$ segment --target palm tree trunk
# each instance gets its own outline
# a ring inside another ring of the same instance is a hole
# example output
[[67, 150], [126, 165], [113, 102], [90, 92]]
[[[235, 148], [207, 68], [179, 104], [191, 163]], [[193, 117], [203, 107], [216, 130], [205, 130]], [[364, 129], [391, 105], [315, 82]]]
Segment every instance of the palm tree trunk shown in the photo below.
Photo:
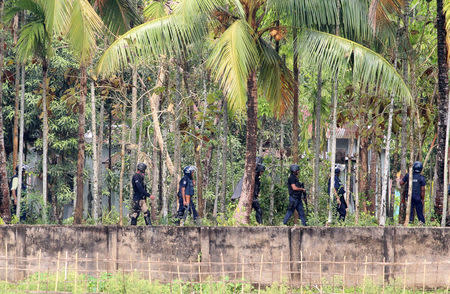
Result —
[[257, 133], [257, 81], [256, 72], [252, 72], [247, 80], [247, 122], [246, 145], [245, 165], [243, 183], [241, 196], [234, 214], [234, 217], [238, 224], [248, 224], [250, 216], [253, 197], [255, 173], [256, 161]]
[[221, 179], [221, 183], [220, 206], [220, 212], [224, 213], [226, 210], [226, 196], [227, 174], [227, 160], [228, 148], [227, 144], [228, 130], [228, 107], [226, 98], [223, 98], [223, 123], [222, 146], [222, 162]]
[[83, 217], [83, 200], [84, 184], [84, 180], [83, 173], [84, 175], [85, 153], [85, 141], [84, 137], [85, 133], [85, 110], [87, 90], [87, 75], [86, 68], [83, 64], [80, 68], [80, 98], [78, 106], [78, 124], [79, 122], [78, 131], [78, 145], [77, 168], [77, 185], [76, 198], [77, 198], [75, 210], [74, 220], [74, 224], [81, 224]]
[[20, 219], [21, 207], [22, 182], [23, 151], [24, 141], [24, 116], [25, 110], [24, 112], [25, 106], [25, 67], [23, 64], [21, 67], [21, 89], [22, 87], [20, 106], [20, 121], [19, 126], [20, 124], [19, 139], [19, 160], [18, 179], [17, 198], [17, 205], [16, 214], [19, 220]]
[[297, 46], [297, 29], [295, 26], [293, 29], [293, 73], [294, 77], [293, 94], [293, 123], [292, 144], [293, 163], [297, 164], [299, 159], [298, 141], [299, 131], [298, 116], [299, 100], [298, 102], [299, 94], [299, 87], [298, 83], [299, 75], [298, 59]]
[[368, 181], [368, 138], [366, 137], [361, 137], [360, 140], [360, 152], [359, 150], [360, 156], [360, 178], [359, 180], [360, 199], [362, 194], [362, 204], [363, 208], [362, 208], [364, 212], [367, 212], [367, 205], [368, 189], [369, 184]]
[[380, 212], [379, 225], [384, 226], [386, 222], [386, 202], [387, 202], [386, 198], [388, 187], [387, 189], [388, 183], [389, 166], [390, 160], [390, 148], [392, 129], [393, 116], [394, 104], [394, 96], [391, 95], [391, 101], [389, 109], [389, 113], [387, 133], [386, 140], [385, 154], [384, 163], [382, 174], [382, 184], [381, 199]]
[[[47, 194], [48, 186], [47, 182], [48, 178], [48, 169], [47, 165], [48, 159], [48, 120], [47, 97], [47, 85], [48, 65], [47, 60], [45, 57], [42, 64], [43, 78], [42, 88], [43, 87], [42, 101], [43, 109], [43, 160], [42, 158], [43, 164], [43, 214], [44, 224], [47, 220]], [[57, 217], [55, 214], [55, 220]]]
[[319, 64], [317, 79], [317, 94], [315, 104], [315, 122], [314, 127], [315, 125], [314, 132], [314, 158], [313, 175], [314, 179], [313, 184], [313, 193], [314, 213], [318, 214], [319, 204], [319, 197], [320, 193], [319, 188], [320, 154], [320, 143], [321, 115], [322, 93], [322, 68]]
[[[19, 62], [16, 62], [15, 67], [15, 99], [13, 132], [13, 165], [14, 169], [17, 166], [18, 154], [19, 119], [19, 111], [20, 89], [20, 66]], [[15, 14], [13, 28], [14, 31], [13, 36], [13, 41], [15, 47], [19, 38], [17, 33], [19, 29], [19, 14]]]
[[[450, 113], [447, 113], [447, 121], [446, 134], [445, 147], [444, 174], [444, 187], [448, 187], [448, 179], [449, 181], [448, 174], [448, 159], [449, 145], [450, 123]], [[441, 226], [445, 227], [446, 225], [447, 211], [448, 199], [448, 195], [447, 191], [444, 191], [443, 200], [443, 206], [442, 213]], [[448, 110], [450, 110], [450, 99], [448, 99], [449, 101]]]
[[98, 181], [99, 159], [97, 149], [97, 137], [96, 114], [96, 106], [95, 89], [95, 85], [93, 80], [91, 83], [91, 125], [92, 139], [93, 161], [93, 185], [92, 190], [93, 202], [93, 217], [95, 222], [98, 223], [100, 207], [100, 203], [98, 187]]
[[[109, 115], [108, 124], [108, 168], [109, 172], [112, 172], [112, 118], [112, 108], [110, 105], [109, 110], [108, 117]], [[111, 185], [109, 185], [109, 189], [108, 206], [108, 212], [111, 212], [112, 206], [112, 197], [113, 189]]]
[[436, 195], [434, 204], [435, 208], [435, 214], [439, 217], [443, 215], [443, 197], [444, 193], [447, 193], [447, 187], [444, 187], [444, 168], [445, 148], [447, 115], [448, 111], [447, 107], [448, 93], [449, 92], [448, 85], [448, 67], [446, 39], [445, 18], [443, 10], [443, 0], [437, 0], [437, 41], [438, 73], [438, 90], [439, 94], [438, 99], [438, 129], [437, 152], [436, 158], [437, 170]]
[[125, 151], [126, 129], [126, 124], [125, 120], [126, 116], [126, 105], [124, 102], [122, 117], [123, 115], [122, 121], [122, 125], [121, 146], [121, 167], [119, 179], [119, 225], [122, 226], [123, 224], [123, 191], [124, 181], [123, 181], [125, 169]]
[[368, 198], [369, 200], [369, 213], [376, 216], [376, 208], [377, 200], [376, 202], [377, 178], [377, 169], [378, 157], [378, 153], [376, 149], [375, 142], [374, 143], [372, 139], [372, 147], [371, 152], [370, 167], [369, 188]]
[[[4, 133], [2, 101], [3, 95], [3, 81], [0, 77], [0, 163], [0, 193], [2, 201], [1, 204], [1, 215], [0, 215], [5, 222], [9, 222], [11, 218], [10, 205], [10, 201], [9, 192], [7, 171], [6, 166], [6, 153], [4, 141]], [[4, 51], [4, 29], [0, 33], [0, 75], [3, 75]], [[3, 15], [4, 1], [0, 0], [0, 20], [3, 21]]]

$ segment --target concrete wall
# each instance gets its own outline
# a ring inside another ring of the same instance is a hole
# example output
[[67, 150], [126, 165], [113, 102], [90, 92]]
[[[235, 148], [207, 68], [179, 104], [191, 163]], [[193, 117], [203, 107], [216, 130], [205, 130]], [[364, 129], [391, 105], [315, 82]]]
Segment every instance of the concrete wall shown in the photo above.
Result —
[[[300, 264], [292, 261], [316, 261], [302, 264], [303, 271], [311, 273], [305, 279], [316, 281], [320, 280], [319, 271], [324, 278], [344, 272], [343, 264], [329, 265], [329, 261], [343, 262], [345, 256], [346, 262], [347, 283], [354, 284], [361, 282], [362, 271], [366, 271], [370, 277], [385, 277], [390, 280], [403, 276], [405, 267], [401, 265], [389, 266], [382, 263], [384, 261], [392, 263], [436, 262], [428, 267], [426, 275], [427, 286], [446, 287], [450, 282], [450, 229], [438, 228], [369, 227], [365, 228], [273, 227], [162, 227], [74, 226], [9, 226], [0, 226], [0, 279], [5, 279], [5, 259], [7, 246], [9, 259], [8, 266], [36, 271], [39, 267], [44, 270], [54, 268], [58, 253], [63, 257], [67, 253], [71, 259], [78, 252], [79, 268], [88, 271], [93, 271], [97, 268], [96, 257], [100, 260], [99, 268], [110, 271], [135, 269], [148, 270], [148, 261], [157, 262], [181, 261], [180, 271], [192, 272], [188, 274], [181, 274], [182, 279], [201, 279], [191, 264], [200, 259], [202, 263], [200, 270], [219, 274], [242, 270], [235, 263], [244, 261], [246, 278], [256, 282], [260, 280], [260, 273], [263, 283], [270, 283], [281, 280], [299, 281]], [[157, 264], [152, 266], [153, 278], [165, 281], [177, 279], [177, 268], [172, 265]], [[407, 267], [408, 273], [408, 285], [421, 284], [423, 280], [423, 269], [412, 264]], [[8, 274], [8, 280], [23, 278], [25, 272], [17, 272]], [[364, 267], [364, 260], [380, 263]], [[260, 267], [261, 258], [266, 263]]]

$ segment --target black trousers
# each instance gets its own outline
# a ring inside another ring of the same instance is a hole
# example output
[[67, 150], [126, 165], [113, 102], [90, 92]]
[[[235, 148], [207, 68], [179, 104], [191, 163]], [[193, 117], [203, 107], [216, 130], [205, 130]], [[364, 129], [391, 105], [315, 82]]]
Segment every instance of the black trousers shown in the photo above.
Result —
[[259, 203], [258, 199], [254, 199], [252, 203], [252, 209], [256, 210], [255, 211], [255, 215], [256, 221], [260, 224], [262, 224], [262, 210]]

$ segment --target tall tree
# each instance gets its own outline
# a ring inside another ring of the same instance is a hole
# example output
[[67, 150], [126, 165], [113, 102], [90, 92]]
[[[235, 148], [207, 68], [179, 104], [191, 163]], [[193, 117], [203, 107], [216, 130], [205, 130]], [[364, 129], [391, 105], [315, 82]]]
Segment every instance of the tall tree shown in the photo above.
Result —
[[444, 179], [447, 175], [444, 174], [445, 147], [446, 135], [446, 129], [448, 106], [448, 95], [449, 91], [448, 84], [448, 49], [446, 41], [447, 36], [445, 16], [443, 8], [444, 2], [443, 0], [437, 0], [437, 21], [436, 25], [437, 33], [438, 83], [438, 129], [437, 131], [438, 135], [437, 139], [436, 158], [437, 171], [436, 196], [434, 205], [435, 207], [435, 214], [439, 217], [441, 217], [443, 212], [443, 197], [444, 193], [447, 193], [447, 187], [444, 187]]
[[9, 221], [11, 217], [10, 210], [10, 201], [8, 185], [8, 179], [6, 165], [6, 153], [4, 141], [3, 111], [3, 81], [4, 45], [4, 31], [5, 33], [3, 18], [4, 5], [4, 1], [0, 0], [0, 163], [0, 191], [2, 198], [0, 215], [4, 221]]

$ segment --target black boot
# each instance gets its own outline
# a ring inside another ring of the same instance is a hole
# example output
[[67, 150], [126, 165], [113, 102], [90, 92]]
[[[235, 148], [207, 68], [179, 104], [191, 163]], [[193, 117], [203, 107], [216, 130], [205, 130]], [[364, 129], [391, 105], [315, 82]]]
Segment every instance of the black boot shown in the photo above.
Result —
[[148, 210], [144, 215], [144, 219], [147, 226], [152, 226], [150, 215], [150, 213]]
[[137, 218], [133, 217], [131, 217], [131, 219], [130, 224], [133, 225], [137, 225]]

